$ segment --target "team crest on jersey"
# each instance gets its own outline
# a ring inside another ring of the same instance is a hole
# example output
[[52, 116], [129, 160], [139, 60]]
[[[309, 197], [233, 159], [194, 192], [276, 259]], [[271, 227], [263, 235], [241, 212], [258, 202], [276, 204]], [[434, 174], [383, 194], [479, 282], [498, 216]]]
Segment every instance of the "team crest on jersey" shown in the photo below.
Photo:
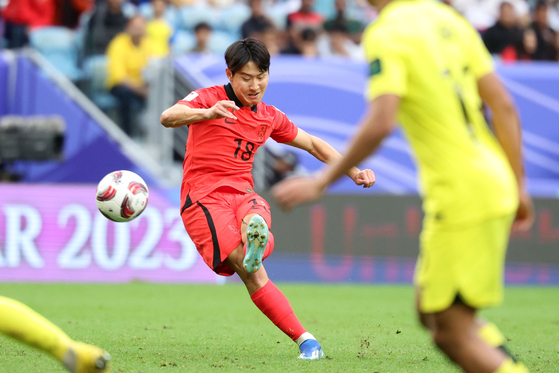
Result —
[[198, 93], [194, 91], [190, 93], [182, 100], [185, 101], [191, 101], [197, 97], [198, 97]]
[[260, 125], [258, 131], [258, 136], [259, 140], [263, 140], [266, 133], [266, 125]]
[[378, 59], [376, 59], [370, 63], [369, 70], [369, 75], [372, 76], [379, 74], [382, 70], [382, 67], [380, 59], [376, 58]]

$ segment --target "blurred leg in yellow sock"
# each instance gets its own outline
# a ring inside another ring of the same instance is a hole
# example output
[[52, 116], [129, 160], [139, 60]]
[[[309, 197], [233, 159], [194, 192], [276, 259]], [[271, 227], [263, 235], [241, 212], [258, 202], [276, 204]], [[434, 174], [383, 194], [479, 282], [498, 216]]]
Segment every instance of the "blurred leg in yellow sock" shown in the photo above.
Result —
[[497, 326], [492, 323], [484, 321], [478, 321], [480, 325], [478, 333], [479, 337], [489, 345], [489, 346], [501, 349], [503, 351], [510, 357], [503, 362], [503, 363], [495, 373], [529, 373], [528, 369], [521, 363], [516, 361], [511, 352], [505, 347], [506, 339], [500, 331]]
[[0, 296], [0, 332], [28, 345], [42, 350], [50, 354], [62, 363], [72, 372], [80, 373], [95, 372], [109, 372], [106, 362], [111, 357], [105, 352], [99, 348], [74, 341], [59, 328], [48, 320], [25, 305], [15, 300]]

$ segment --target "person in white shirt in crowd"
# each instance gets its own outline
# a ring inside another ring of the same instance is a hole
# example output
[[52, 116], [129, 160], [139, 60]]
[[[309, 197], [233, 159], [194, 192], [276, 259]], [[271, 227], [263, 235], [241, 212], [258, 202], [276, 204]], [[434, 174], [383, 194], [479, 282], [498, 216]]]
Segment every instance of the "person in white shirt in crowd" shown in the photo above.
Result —
[[337, 57], [361, 61], [365, 60], [364, 52], [361, 47], [357, 45], [351, 40], [347, 27], [344, 23], [336, 22], [330, 25], [328, 34], [321, 37], [318, 42], [319, 55], [322, 57]]
[[[460, 13], [479, 31], [483, 31], [495, 24], [499, 15], [499, 10], [503, 0], [450, 0], [450, 5], [456, 9]], [[505, 0], [513, 6], [516, 14], [521, 24], [525, 26], [529, 24], [530, 20], [529, 4], [524, 0]]]
[[548, 5], [548, 18], [549, 26], [556, 31], [559, 31], [559, 0], [549, 0], [547, 1]]

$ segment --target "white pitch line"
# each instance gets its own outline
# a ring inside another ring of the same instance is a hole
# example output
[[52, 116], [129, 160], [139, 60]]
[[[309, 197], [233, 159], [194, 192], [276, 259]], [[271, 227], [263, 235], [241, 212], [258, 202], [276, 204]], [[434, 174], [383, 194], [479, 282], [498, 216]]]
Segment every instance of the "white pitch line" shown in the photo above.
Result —
[[[547, 108], [559, 114], [559, 101], [542, 93], [524, 85], [513, 80], [500, 76], [501, 79], [505, 84], [509, 90], [524, 98], [537, 104]], [[558, 122], [554, 124], [559, 124], [559, 120]]]

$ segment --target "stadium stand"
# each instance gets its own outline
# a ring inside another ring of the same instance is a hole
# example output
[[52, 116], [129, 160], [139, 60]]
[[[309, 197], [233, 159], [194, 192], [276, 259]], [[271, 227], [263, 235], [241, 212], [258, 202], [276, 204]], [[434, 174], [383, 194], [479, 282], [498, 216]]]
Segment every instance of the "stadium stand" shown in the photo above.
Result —
[[[272, 2], [262, 1], [263, 15], [273, 23], [273, 27], [268, 27], [253, 35], [263, 39], [275, 55], [281, 53], [304, 54], [313, 58], [326, 59], [340, 55], [351, 60], [363, 60], [362, 51], [358, 45], [361, 35], [360, 25], [365, 25], [377, 16], [375, 11], [363, 0], [332, 1], [324, 0], [307, 1], [316, 19], [324, 19], [326, 23], [313, 25], [313, 33], [301, 26], [294, 32], [287, 32], [292, 24], [300, 23], [301, 19], [296, 17], [301, 8], [301, 0], [283, 0]], [[38, 51], [65, 75], [79, 86], [97, 106], [106, 112], [118, 108], [115, 98], [108, 91], [104, 81], [105, 77], [106, 59], [103, 54], [104, 46], [93, 54], [91, 48], [91, 37], [96, 24], [94, 14], [107, 12], [107, 4], [115, 0], [100, 0], [94, 9], [82, 13], [76, 28], [49, 26], [33, 29], [30, 35], [30, 46]], [[162, 18], [171, 28], [170, 49], [173, 58], [192, 53], [206, 53], [222, 55], [229, 44], [241, 37], [241, 27], [251, 16], [251, 10], [247, 1], [184, 1], [176, 0], [168, 3]], [[517, 30], [513, 39], [510, 35], [495, 33], [485, 39], [495, 44], [507, 46], [503, 49], [492, 50], [496, 59], [507, 63], [538, 59], [557, 60], [559, 55], [556, 51], [559, 45], [559, 38], [553, 29], [559, 26], [559, 2], [554, 0], [507, 0], [514, 9], [513, 19], [508, 22]], [[126, 19], [138, 13], [151, 21], [154, 17], [154, 6], [150, 0], [119, 3], [121, 18]], [[492, 0], [477, 8], [478, 18], [490, 20], [488, 27], [494, 24], [497, 28], [504, 18], [499, 13], [502, 1]], [[194, 28], [202, 23], [207, 23], [212, 29], [206, 45], [198, 46]], [[443, 1], [469, 16], [474, 3], [467, 0], [447, 0]], [[339, 41], [331, 44], [332, 34], [325, 31], [331, 29], [335, 23], [340, 31], [333, 34]], [[344, 23], [351, 37], [351, 42], [343, 31], [340, 22]], [[542, 43], [545, 38], [546, 57], [542, 57]], [[294, 39], [301, 42], [288, 43], [298, 32]], [[42, 16], [41, 23], [48, 22]], [[305, 31], [307, 38], [300, 37]], [[54, 15], [51, 24], [56, 22]], [[508, 38], [504, 42], [501, 37]], [[4, 39], [3, 44], [9, 45]]]
[[67, 28], [54, 26], [40, 28], [32, 31], [29, 37], [31, 46], [38, 51], [60, 71], [72, 81], [76, 81], [84, 77], [84, 73], [78, 66], [78, 54], [79, 46], [76, 41], [79, 40], [76, 36], [76, 32]]
[[107, 59], [106, 55], [96, 55], [87, 58], [84, 63], [84, 72], [88, 78], [88, 87], [87, 92], [88, 96], [98, 107], [104, 111], [114, 108], [117, 104], [117, 100], [106, 89], [107, 65]]

